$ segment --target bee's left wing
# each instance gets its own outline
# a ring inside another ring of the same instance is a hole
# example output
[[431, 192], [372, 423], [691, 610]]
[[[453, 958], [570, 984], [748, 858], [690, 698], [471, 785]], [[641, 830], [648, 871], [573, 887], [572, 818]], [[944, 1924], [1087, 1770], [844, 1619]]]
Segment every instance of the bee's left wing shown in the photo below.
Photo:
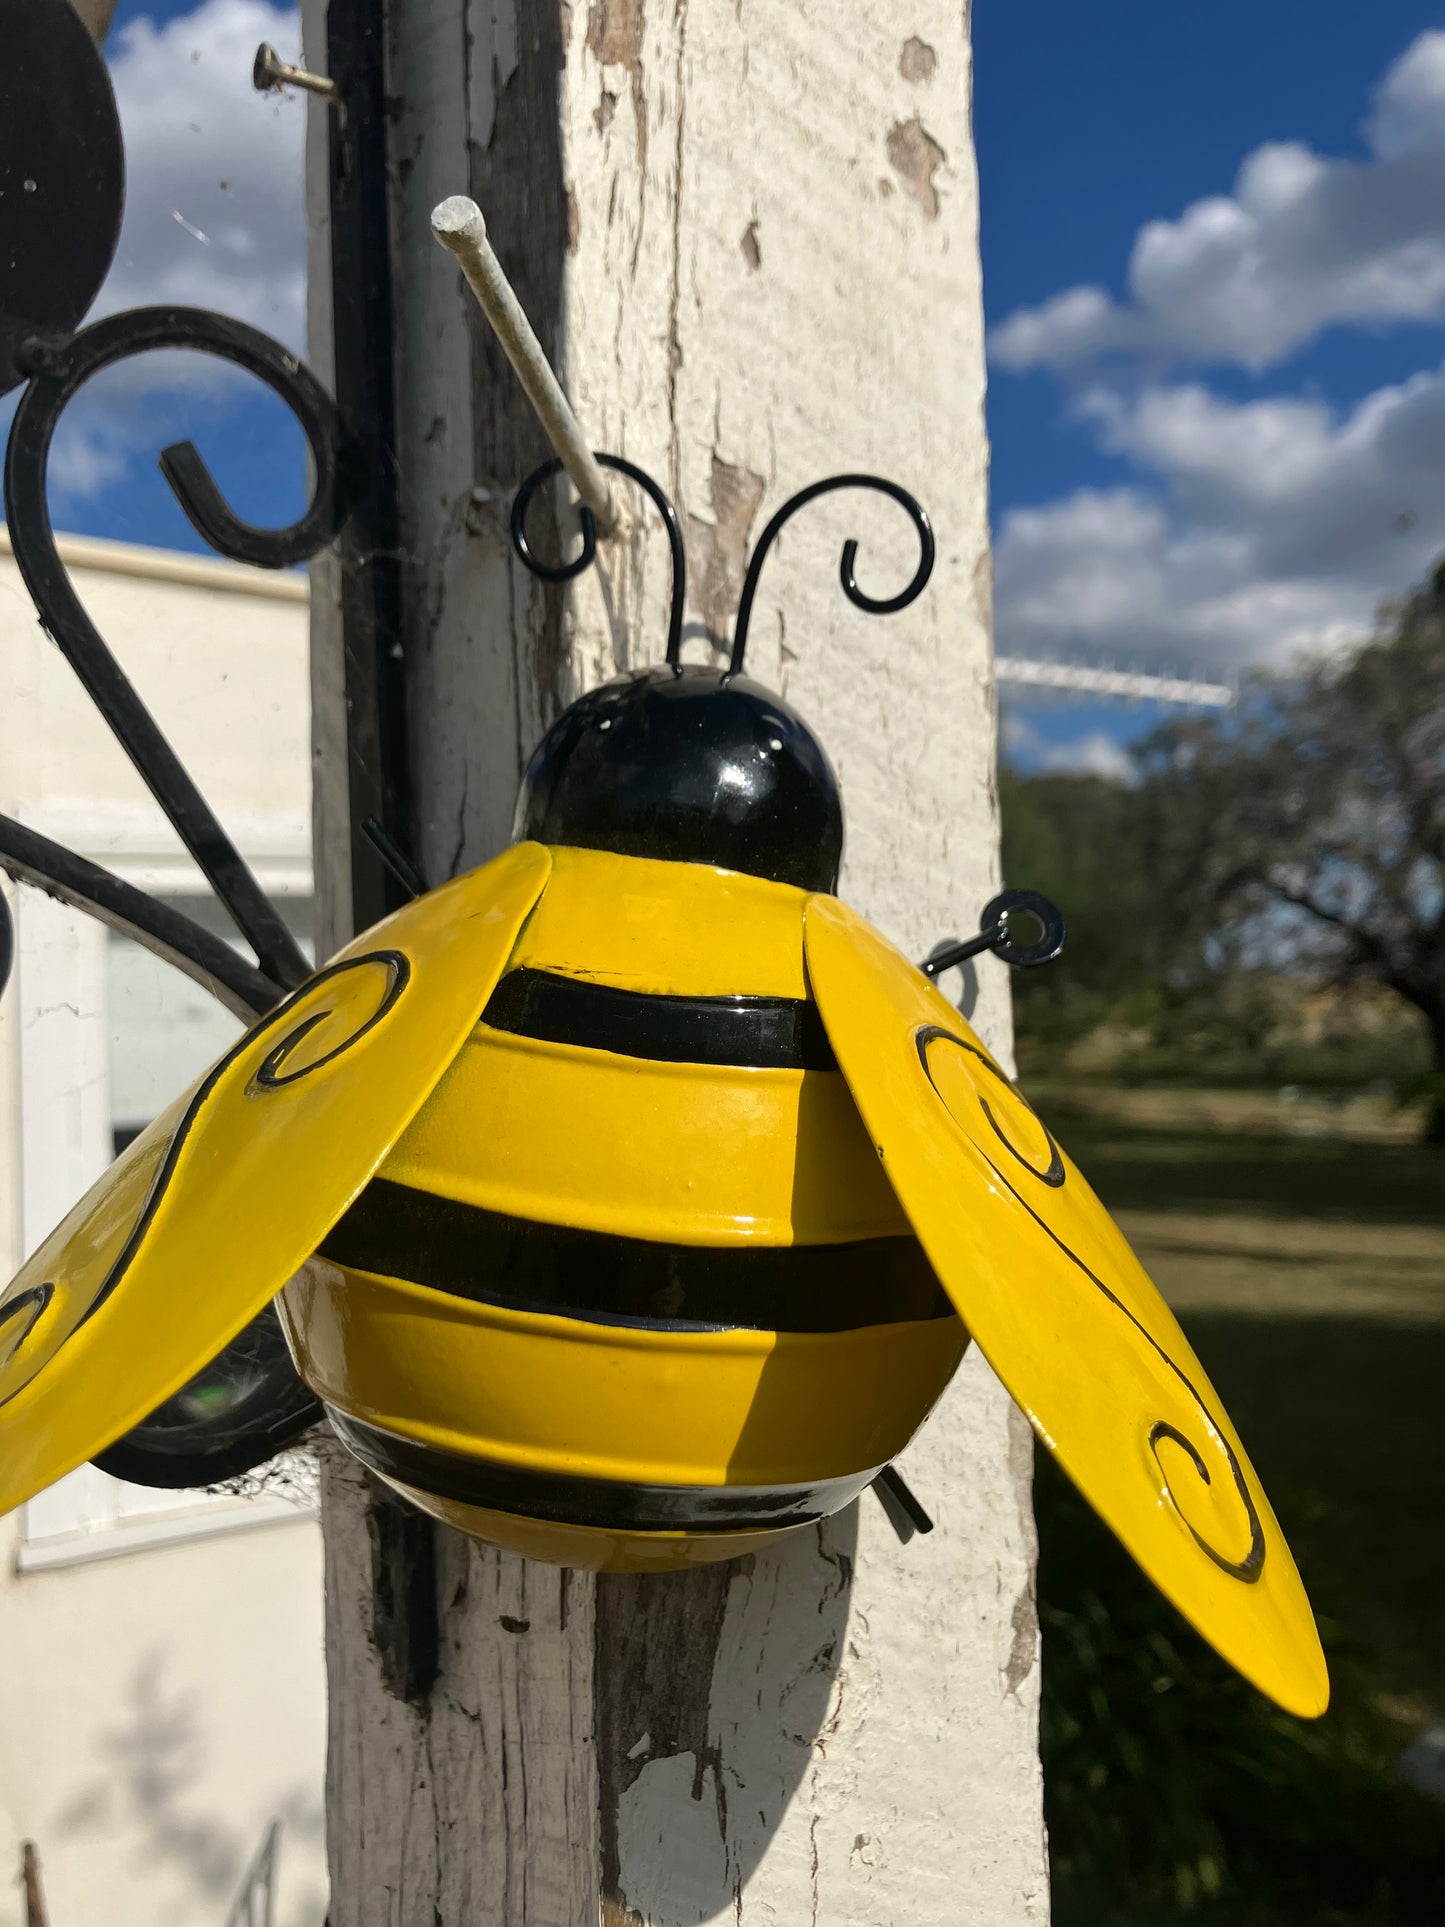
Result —
[[359, 1192], [451, 1062], [480, 1013], [550, 872], [550, 857], [539, 845], [522, 843], [483, 867], [416, 900], [357, 939], [247, 1033], [206, 1076], [137, 1138], [28, 1261], [0, 1298], [0, 1514], [7, 1511], [107, 1446], [175, 1392], [276, 1294]]
[[1228, 1418], [1173, 1316], [1099, 1201], [952, 1005], [865, 920], [831, 897], [813, 896], [805, 908], [805, 952], [810, 984], [837, 1060], [899, 1200], [963, 1322], [1040, 1437], [1147, 1574], [1227, 1660], [1290, 1711], [1313, 1717], [1328, 1703], [1328, 1680], [1313, 1617], [1288, 1547]]

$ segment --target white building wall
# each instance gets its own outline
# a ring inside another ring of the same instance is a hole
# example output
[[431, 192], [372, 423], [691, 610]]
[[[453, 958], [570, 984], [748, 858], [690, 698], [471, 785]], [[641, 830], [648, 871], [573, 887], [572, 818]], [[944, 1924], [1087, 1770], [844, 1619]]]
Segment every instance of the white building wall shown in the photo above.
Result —
[[[281, 1495], [254, 1500], [145, 1492], [84, 1468], [0, 1524], [0, 1927], [20, 1927], [23, 1901], [11, 1878], [23, 1838], [37, 1842], [55, 1927], [220, 1927], [272, 1820], [283, 1821], [277, 1927], [320, 1927], [327, 1909], [322, 1804], [325, 1734], [320, 1537], [308, 1506]], [[306, 583], [215, 562], [71, 539], [61, 549], [91, 616], [268, 890], [298, 899], [310, 893], [309, 703]], [[116, 980], [104, 929], [35, 892], [8, 890], [17, 925], [17, 971], [0, 1002], [0, 1259], [9, 1274], [109, 1160], [113, 1119], [106, 985]], [[204, 893], [204, 884], [57, 649], [45, 638], [0, 530], [0, 809], [144, 886], [172, 896]], [[198, 994], [178, 980], [174, 1023], [151, 1021], [162, 1076], [178, 1089], [235, 1025], [184, 1005]]]

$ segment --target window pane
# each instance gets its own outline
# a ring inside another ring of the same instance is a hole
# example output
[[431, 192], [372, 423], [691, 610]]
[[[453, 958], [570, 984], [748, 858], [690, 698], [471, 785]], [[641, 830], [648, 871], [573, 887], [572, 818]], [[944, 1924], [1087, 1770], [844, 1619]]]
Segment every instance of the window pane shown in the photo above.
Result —
[[[207, 992], [133, 940], [111, 932], [107, 952], [110, 1113], [115, 1149], [117, 1153], [174, 1097], [203, 1072], [240, 1035], [243, 1025]], [[164, 900], [227, 941], [240, 953], [248, 954], [221, 907], [210, 898], [178, 897]], [[280, 914], [309, 958], [314, 955], [312, 898], [279, 898]]]

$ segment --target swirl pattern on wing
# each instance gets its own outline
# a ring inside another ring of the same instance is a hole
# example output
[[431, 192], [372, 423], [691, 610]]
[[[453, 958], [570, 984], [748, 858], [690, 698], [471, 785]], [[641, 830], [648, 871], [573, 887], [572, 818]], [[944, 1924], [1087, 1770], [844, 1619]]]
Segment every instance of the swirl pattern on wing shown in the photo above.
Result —
[[[1196, 1543], [1219, 1568], [1245, 1584], [1257, 1581], [1264, 1567], [1265, 1543], [1261, 1522], [1237, 1457], [1207, 1403], [1188, 1374], [1130, 1307], [1034, 1208], [959, 1113], [946, 1081], [941, 1081], [929, 1059], [932, 1049], [941, 1042], [958, 1047], [969, 1062], [981, 1065], [997, 1088], [992, 1105], [974, 1076], [967, 1084], [998, 1140], [1024, 1170], [1052, 1189], [1063, 1189], [1068, 1175], [1060, 1149], [1034, 1108], [984, 1049], [942, 1026], [928, 1025], [918, 1028], [914, 1041], [926, 1077], [953, 1122], [968, 1135], [1001, 1183], [1084, 1278], [1125, 1318], [1189, 1394], [1205, 1423], [1208, 1440], [1222, 1451], [1248, 1526], [1249, 1545], [1243, 1559], [1233, 1559], [1213, 1545], [1189, 1517], [1175, 1490], [1170, 1466], [1158, 1447], [1164, 1439], [1178, 1446], [1197, 1475], [1207, 1487], [1214, 1483], [1203, 1453], [1178, 1426], [1162, 1418], [1151, 1423], [1148, 1441], [1170, 1496]], [[1023, 1116], [1048, 1150], [1047, 1165], [1037, 1149], [1038, 1164], [1008, 1136], [998, 1120], [997, 1109], [1003, 1102]]]
[[[411, 974], [406, 956], [390, 950], [370, 953], [321, 970], [289, 1000], [245, 1033], [183, 1100], [172, 1106], [129, 1146], [103, 1186], [89, 1193], [45, 1244], [58, 1245], [63, 1261], [52, 1276], [33, 1284], [28, 1266], [0, 1298], [0, 1406], [15, 1396], [99, 1310], [120, 1285], [163, 1201], [205, 1103], [233, 1065], [277, 1029], [283, 1032], [246, 1088], [248, 1097], [281, 1087], [333, 1062], [371, 1030], [395, 1004]], [[354, 997], [315, 1008], [318, 991], [346, 977]], [[291, 1065], [285, 1077], [265, 1075], [284, 1061]], [[353, 1002], [356, 988], [364, 990], [359, 1009]]]
[[807, 977], [842, 1072], [902, 1208], [972, 1338], [1048, 1449], [1147, 1574], [1224, 1657], [1291, 1712], [1315, 1717], [1328, 1704], [1328, 1678], [1312, 1614], [1288, 1548], [1241, 1442], [1177, 1320], [1104, 1207], [998, 1064], [933, 984], [861, 917], [833, 899], [813, 896], [804, 909]]

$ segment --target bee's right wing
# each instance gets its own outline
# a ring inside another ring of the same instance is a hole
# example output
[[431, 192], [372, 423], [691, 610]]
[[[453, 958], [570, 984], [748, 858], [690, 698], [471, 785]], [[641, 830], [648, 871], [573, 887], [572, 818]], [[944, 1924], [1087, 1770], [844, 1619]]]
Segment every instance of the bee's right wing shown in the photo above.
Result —
[[28, 1261], [0, 1298], [0, 1514], [9, 1510], [110, 1444], [182, 1386], [272, 1298], [355, 1198], [422, 1104], [476, 1022], [551, 871], [546, 849], [522, 843], [483, 867], [416, 900], [356, 940], [246, 1034], [206, 1076], [141, 1134]]
[[907, 1216], [961, 1319], [1044, 1443], [1151, 1579], [1235, 1667], [1290, 1710], [1310, 1717], [1325, 1710], [1329, 1686], [1315, 1623], [1290, 1552], [1247, 1457], [1183, 1332], [1105, 1209], [983, 1046], [927, 978], [855, 912], [830, 897], [812, 896], [804, 909], [808, 979], [840, 1068]]

